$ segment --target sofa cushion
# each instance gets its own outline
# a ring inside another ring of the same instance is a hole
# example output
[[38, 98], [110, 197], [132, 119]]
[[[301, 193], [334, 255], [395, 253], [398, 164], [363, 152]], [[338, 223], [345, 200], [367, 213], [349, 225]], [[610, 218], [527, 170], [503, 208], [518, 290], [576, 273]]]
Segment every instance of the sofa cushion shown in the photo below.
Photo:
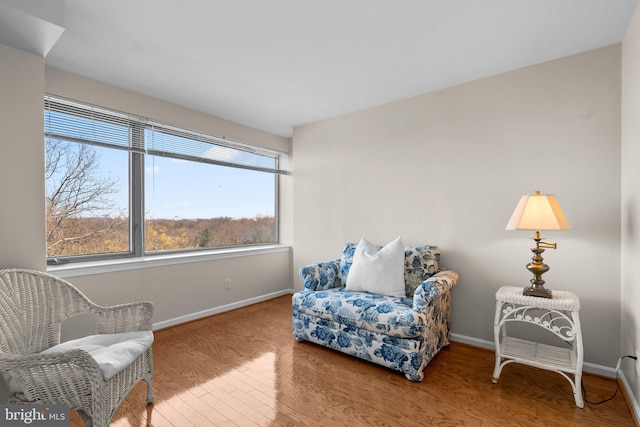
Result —
[[353, 259], [357, 245], [357, 243], [349, 242], [344, 244], [341, 258], [340, 263], [338, 275], [342, 286], [346, 286], [346, 282], [348, 275], [350, 269], [353, 262]]
[[423, 245], [419, 246], [405, 246], [405, 260], [404, 273], [406, 296], [412, 298], [417, 287], [424, 281], [435, 274], [440, 270], [439, 259], [440, 261], [440, 249], [436, 246]]
[[371, 331], [399, 338], [411, 338], [419, 336], [424, 330], [426, 322], [425, 315], [413, 310], [411, 300], [368, 293], [350, 291], [345, 288], [335, 288], [322, 291], [300, 291], [292, 296], [292, 308], [306, 314]]
[[[412, 298], [417, 287], [424, 281], [439, 271], [440, 251], [439, 246], [423, 245], [417, 246], [405, 246], [405, 267], [404, 276], [406, 297]], [[341, 286], [345, 286], [349, 271], [353, 262], [353, 258], [357, 243], [344, 243], [338, 274]]]
[[405, 297], [404, 270], [404, 248], [401, 238], [398, 237], [380, 249], [363, 238], [357, 246], [355, 251], [352, 265], [347, 278], [346, 289], [351, 291], [366, 292], [396, 297]]

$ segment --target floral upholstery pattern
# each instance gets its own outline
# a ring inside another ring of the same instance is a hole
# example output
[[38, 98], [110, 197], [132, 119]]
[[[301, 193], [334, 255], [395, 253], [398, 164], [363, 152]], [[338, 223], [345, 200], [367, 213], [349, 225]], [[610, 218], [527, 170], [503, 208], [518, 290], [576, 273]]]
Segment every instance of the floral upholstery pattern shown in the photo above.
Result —
[[381, 332], [387, 335], [405, 338], [419, 336], [423, 331], [425, 324], [425, 314], [412, 310], [412, 302], [404, 298], [397, 298], [362, 292], [347, 291], [346, 288], [341, 287], [320, 291], [302, 291], [295, 294], [293, 298], [293, 305], [299, 307], [309, 314], [322, 318], [373, 332]]
[[423, 370], [439, 350], [450, 343], [451, 288], [457, 283], [460, 276], [453, 270], [439, 270], [440, 250], [435, 246], [423, 246], [405, 247], [405, 283], [408, 297], [400, 298], [346, 290], [345, 285], [356, 244], [347, 242], [344, 247], [342, 258], [302, 267], [299, 272], [304, 281], [304, 290], [292, 295], [292, 330], [295, 341], [309, 341], [403, 372], [407, 378], [413, 381], [421, 381], [424, 377]]
[[316, 264], [302, 267], [299, 274], [303, 277], [305, 290], [306, 289], [317, 291], [334, 288], [339, 286], [344, 287], [346, 282], [342, 283], [338, 275], [339, 264], [340, 259]]

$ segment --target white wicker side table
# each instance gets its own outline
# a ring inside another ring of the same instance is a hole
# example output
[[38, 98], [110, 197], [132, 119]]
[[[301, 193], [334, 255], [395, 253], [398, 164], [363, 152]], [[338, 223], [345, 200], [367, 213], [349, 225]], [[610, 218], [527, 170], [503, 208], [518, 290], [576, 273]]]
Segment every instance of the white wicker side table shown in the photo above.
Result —
[[[496, 384], [504, 366], [512, 362], [523, 364], [557, 372], [567, 379], [571, 385], [577, 407], [583, 408], [584, 404], [581, 392], [581, 384], [583, 361], [583, 348], [579, 313], [580, 305], [579, 298], [573, 293], [565, 291], [552, 291], [551, 299], [522, 295], [523, 287], [503, 286], [496, 292], [496, 308], [494, 326], [494, 335], [496, 351], [496, 359], [492, 382]], [[507, 324], [511, 322], [522, 322], [536, 325], [554, 334], [568, 344], [569, 348], [558, 347], [508, 336]]]

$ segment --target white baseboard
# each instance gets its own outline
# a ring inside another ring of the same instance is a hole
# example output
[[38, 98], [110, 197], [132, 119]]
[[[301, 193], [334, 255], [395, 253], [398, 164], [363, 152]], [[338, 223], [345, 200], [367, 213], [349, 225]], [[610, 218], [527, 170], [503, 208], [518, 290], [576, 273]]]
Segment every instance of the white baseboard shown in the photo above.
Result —
[[619, 377], [622, 381], [628, 397], [631, 402], [632, 410], [636, 423], [640, 422], [640, 407], [636, 398], [622, 370], [619, 370]]
[[[455, 341], [495, 351], [495, 346], [494, 342], [453, 333], [451, 335], [451, 339]], [[616, 374], [615, 368], [608, 367], [601, 365], [585, 362], [583, 365], [583, 371], [610, 377], [614, 378]]]
[[451, 333], [451, 340], [455, 341], [487, 349], [495, 351], [495, 346], [493, 341], [489, 341], [481, 339], [454, 333]]
[[[165, 328], [187, 322], [239, 308], [281, 296], [294, 293], [294, 289], [287, 289], [272, 293], [216, 307], [201, 311], [155, 323], [152, 326], [154, 330]], [[451, 340], [495, 351], [495, 346], [493, 341], [485, 340], [454, 333], [451, 333]], [[583, 371], [611, 377], [615, 377], [615, 369], [601, 365], [584, 362]], [[633, 396], [628, 386], [629, 396]]]
[[244, 300], [220, 306], [178, 317], [155, 323], [152, 326], [153, 330], [156, 330], [165, 328], [217, 314], [275, 298], [280, 296], [294, 293], [294, 289], [287, 289], [275, 292]]
[[[295, 293], [294, 289], [287, 289], [279, 291], [209, 309], [179, 317], [155, 323], [152, 325], [154, 330], [161, 329], [216, 314], [228, 311], [264, 301], [284, 295]], [[455, 341], [494, 351], [495, 351], [495, 345], [493, 341], [490, 341], [458, 334], [452, 333], [450, 338]], [[623, 371], [619, 371], [619, 377], [621, 378], [627, 394], [632, 404], [632, 409], [636, 420], [640, 420], [640, 407], [636, 398], [625, 376]], [[601, 365], [589, 363], [584, 363], [583, 368], [584, 371], [615, 378], [616, 374], [615, 368], [608, 367]]]

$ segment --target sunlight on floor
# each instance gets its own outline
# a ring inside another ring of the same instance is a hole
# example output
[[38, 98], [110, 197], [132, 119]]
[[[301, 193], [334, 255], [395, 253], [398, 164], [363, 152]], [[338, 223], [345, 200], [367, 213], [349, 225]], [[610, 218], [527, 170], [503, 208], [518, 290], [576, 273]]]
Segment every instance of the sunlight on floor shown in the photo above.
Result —
[[269, 352], [205, 382], [196, 384], [187, 390], [168, 399], [158, 399], [153, 409], [152, 422], [154, 426], [165, 425], [183, 426], [190, 425], [200, 426], [221, 425], [232, 423], [243, 425], [269, 425], [275, 418], [277, 413], [276, 364], [276, 353]]

